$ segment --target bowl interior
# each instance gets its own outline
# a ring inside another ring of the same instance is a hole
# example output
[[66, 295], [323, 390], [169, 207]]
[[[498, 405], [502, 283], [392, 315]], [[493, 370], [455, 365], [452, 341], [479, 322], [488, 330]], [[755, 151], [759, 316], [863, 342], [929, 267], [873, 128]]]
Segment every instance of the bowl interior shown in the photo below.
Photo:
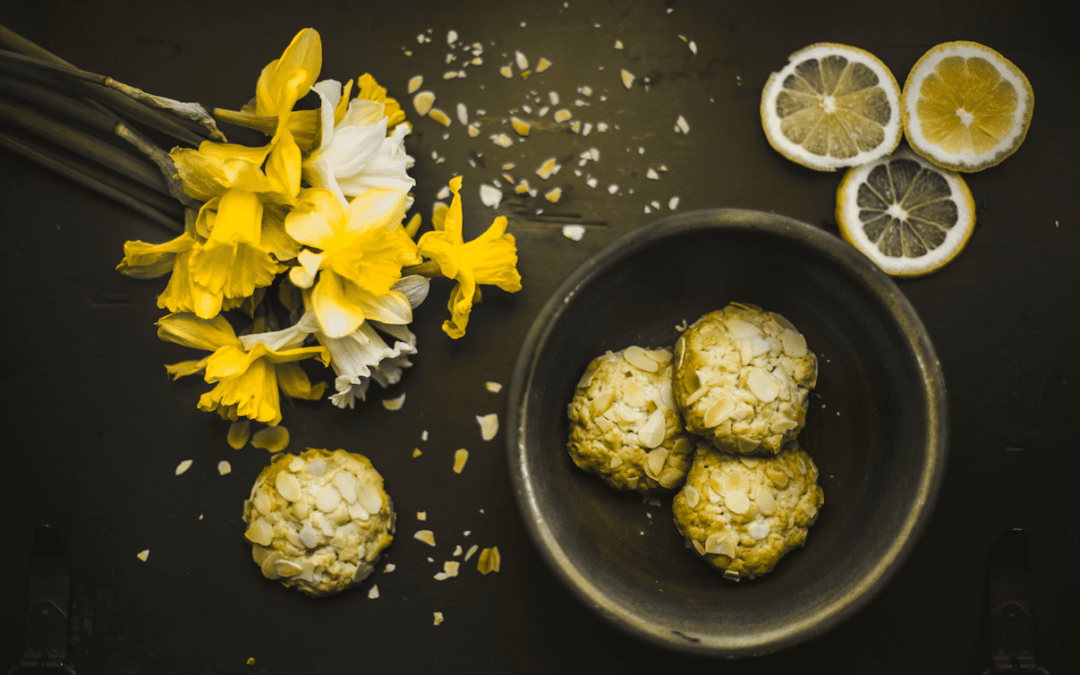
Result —
[[[769, 652], [817, 634], [854, 610], [881, 586], [909, 549], [929, 513], [944, 466], [944, 385], [936, 358], [920, 321], [895, 285], [863, 257], [832, 235], [775, 214], [719, 209], [671, 216], [608, 245], [571, 275], [542, 311], [522, 350], [510, 395], [510, 470], [526, 527], [551, 568], [590, 606], [622, 628], [659, 644], [697, 653], [739, 655]], [[671, 495], [660, 497], [661, 506], [647, 506], [638, 494], [617, 492], [574, 465], [565, 448], [568, 435], [567, 407], [579, 376], [594, 356], [631, 345], [672, 347], [679, 334], [676, 327], [733, 301], [752, 303], [784, 315], [802, 331], [819, 360], [819, 376], [800, 441], [818, 466], [826, 502], [804, 548], [788, 553], [769, 576], [730, 583], [686, 548], [671, 519]]]

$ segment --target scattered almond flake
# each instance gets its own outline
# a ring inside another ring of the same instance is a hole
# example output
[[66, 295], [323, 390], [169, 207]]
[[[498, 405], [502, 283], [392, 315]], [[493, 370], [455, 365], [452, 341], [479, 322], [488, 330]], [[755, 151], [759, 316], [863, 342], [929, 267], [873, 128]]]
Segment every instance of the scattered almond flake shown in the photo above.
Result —
[[527, 79], [531, 75], [532, 71], [528, 70], [524, 70], [526, 71], [521, 72], [521, 75], [522, 79]]
[[508, 173], [503, 173], [502, 175], [503, 179], [507, 181], [507, 183], [513, 185], [515, 182], [513, 176]]
[[498, 393], [502, 390], [502, 386], [500, 383], [492, 381], [485, 382], [485, 389], [490, 392], [494, 393]]
[[396, 565], [393, 563], [387, 563], [385, 567], [384, 568], [383, 573], [388, 573], [392, 572], [396, 569]]
[[421, 91], [414, 96], [413, 101], [414, 108], [418, 114], [422, 116], [427, 115], [432, 108], [436, 98], [434, 93], [430, 91]]
[[600, 153], [599, 149], [595, 147], [591, 147], [588, 152], [589, 152], [591, 160], [597, 163], [600, 159]]
[[563, 225], [562, 232], [563, 236], [574, 241], [580, 241], [584, 234], [585, 230], [582, 225]]
[[634, 83], [635, 77], [632, 73], [622, 68], [620, 75], [623, 84], [626, 89], [630, 89]]
[[684, 42], [687, 42], [687, 38], [684, 35], [678, 34], [677, 37]]
[[467, 108], [464, 103], [458, 103], [456, 107], [456, 112], [458, 121], [464, 126], [468, 126], [468, 119]]
[[476, 417], [478, 423], [480, 427], [483, 440], [488, 441], [492, 440], [498, 432], [499, 422], [497, 412], [485, 415]]
[[416, 458], [422, 455], [422, 453], [419, 448], [415, 448], [412, 454], [412, 458]]
[[233, 449], [238, 450], [242, 449], [248, 442], [250, 435], [250, 419], [244, 419], [232, 423], [229, 428], [227, 439], [228, 443]]
[[690, 128], [687, 122], [681, 114], [676, 121], [677, 129], [681, 131], [683, 134], [687, 134], [689, 132]]
[[689, 41], [688, 45], [690, 49], [693, 54], [697, 54], [697, 46], [695, 42], [693, 41]]
[[458, 39], [458, 33], [454, 30], [450, 29], [447, 34], [447, 44], [452, 47]]
[[445, 112], [437, 108], [431, 108], [428, 114], [429, 118], [430, 118], [444, 126], [449, 127], [451, 123], [451, 119]]
[[514, 169], [516, 165], [515, 164], [511, 162], [507, 162], [502, 165], [501, 169], [504, 171], [510, 171]]
[[558, 110], [553, 114], [553, 118], [555, 122], [560, 123], [570, 120], [572, 116], [572, 112], [568, 109], [563, 108]]
[[590, 177], [590, 178], [586, 180], [587, 185], [588, 185], [593, 188], [596, 188], [598, 184], [598, 180], [594, 177]]
[[375, 599], [379, 598], [379, 593], [377, 585], [373, 584], [368, 593], [368, 599]]
[[181, 475], [187, 471], [193, 464], [193, 460], [183, 460], [176, 468], [175, 473], [177, 476]]
[[609, 127], [609, 125], [605, 122], [601, 122], [597, 123], [597, 131], [602, 133], [607, 131]]
[[482, 549], [478, 558], [478, 570], [481, 574], [485, 575], [491, 572], [499, 572], [500, 569], [501, 557], [497, 547]]
[[523, 21], [519, 23], [521, 28], [525, 28], [527, 24], [525, 23], [527, 22]]
[[619, 189], [618, 185], [616, 184], [612, 184], [608, 186], [608, 192], [613, 195], [617, 193]]
[[556, 163], [556, 158], [552, 157], [544, 161], [542, 165], [536, 170], [536, 175], [545, 180], [549, 179], [553, 175], [558, 172], [558, 170], [562, 167]]
[[448, 577], [454, 577], [458, 576], [460, 564], [458, 561], [445, 561], [444, 564], [444, 571]]
[[522, 109], [525, 113], [530, 114], [532, 113], [532, 107], [528, 105], [524, 105], [523, 104]]
[[553, 65], [553, 63], [547, 59], [542, 56], [537, 63], [535, 70], [535, 72], [540, 73], [545, 71]]
[[385, 409], [392, 411], [396, 411], [401, 409], [405, 400], [406, 394], [402, 393], [401, 395], [395, 398], [382, 400], [382, 404]]
[[640, 155], [644, 155], [645, 153], [645, 149], [643, 146], [639, 146], [638, 151], [638, 152]]
[[527, 179], [522, 179], [515, 187], [515, 192], [518, 194], [523, 194], [529, 192], [530, 188]]
[[[530, 189], [528, 193], [529, 193], [530, 197], [536, 197], [538, 193], [538, 189]], [[538, 216], [541, 212], [542, 214], [542, 209], [537, 210], [537, 214]]]
[[455, 452], [453, 469], [456, 474], [461, 474], [468, 459], [469, 452], [463, 448]]
[[463, 536], [467, 537], [471, 535], [471, 530], [466, 530], [463, 532]]
[[430, 530], [419, 530], [414, 534], [414, 538], [433, 547], [435, 546], [435, 540], [433, 532]]
[[558, 93], [554, 91], [550, 91], [548, 95], [549, 99], [551, 105], [558, 105], [560, 98]]
[[465, 555], [464, 560], [467, 561], [475, 554], [479, 547], [474, 544], [468, 550]]
[[481, 184], [479, 191], [481, 202], [486, 206], [494, 208], [498, 207], [502, 198], [502, 191], [495, 187], [487, 184]]
[[406, 50], [403, 52], [405, 56], [410, 57], [412, 56], [413, 52], [410, 50]]
[[449, 575], [447, 573], [443, 572], [439, 572], [434, 575], [434, 579], [441, 581], [447, 579]]
[[421, 436], [421, 440], [423, 441], [427, 441], [429, 437], [428, 430], [423, 430]]
[[203, 514], [200, 514], [198, 519], [201, 521], [202, 519], [203, 521]]
[[436, 199], [441, 200], [447, 199], [450, 197], [451, 193], [449, 186], [443, 186], [436, 196]]
[[647, 204], [644, 208], [644, 212], [645, 214], [649, 214], [652, 212], [649, 206]]
[[456, 56], [452, 53], [447, 53], [445, 61], [447, 65], [455, 60], [456, 60]]
[[425, 41], [425, 34], [421, 33], [417, 35], [417, 39], [418, 43], [423, 44]]
[[145, 562], [148, 560], [149, 553], [150, 553], [148, 549], [142, 551], [135, 556], [142, 561]]
[[455, 549], [452, 555], [456, 557], [460, 557], [463, 553], [463, 549], [460, 545], [456, 545]]
[[653, 180], [659, 180], [659, 175], [653, 168], [649, 168], [646, 173], [646, 177]]
[[555, 187], [544, 194], [545, 199], [552, 203], [557, 203], [560, 199], [562, 195], [562, 189], [558, 187]]
[[624, 46], [623, 47], [623, 42], [620, 40], [616, 40], [614, 44], [614, 49], [618, 50], [622, 50]]
[[494, 143], [504, 148], [507, 148], [513, 145], [513, 141], [509, 136], [504, 133], [498, 134], [493, 134], [489, 137], [492, 141]]
[[550, 109], [548, 106], [542, 106], [538, 111], [537, 115], [540, 117], [544, 117], [546, 114]]
[[593, 128], [592, 123], [586, 122], [583, 127], [582, 134], [584, 136], [588, 136], [591, 132]]
[[513, 71], [511, 65], [506, 65], [501, 67], [499, 72], [503, 77], [508, 79], [513, 76]]
[[591, 96], [593, 92], [592, 87], [585, 85], [578, 88], [578, 92], [586, 96]]
[[529, 69], [529, 62], [526, 56], [520, 51], [515, 51], [515, 61], [518, 68], [523, 71]]
[[501, 184], [499, 180], [495, 178], [492, 182], [492, 185], [497, 188], [501, 189]]
[[651, 206], [655, 209], [658, 210], [662, 207], [661, 206], [660, 202], [655, 200], [651, 202]]
[[426, 521], [426, 512], [424, 511], [419, 511], [421, 512], [417, 512], [417, 520], [422, 521]]
[[581, 127], [581, 120], [574, 120], [571, 124], [570, 129], [575, 133], [580, 133]]
[[529, 136], [531, 125], [525, 121], [515, 116], [510, 119], [514, 130], [519, 135], [525, 137]]
[[254, 657], [249, 657], [246, 662], [247, 665], [254, 665], [255, 661]]
[[482, 65], [483, 61], [482, 57], [479, 56], [475, 56], [469, 63], [472, 65]]
[[434, 612], [434, 625], [437, 626], [444, 622], [444, 617], [442, 612]]
[[429, 556], [429, 557], [426, 558], [429, 563], [433, 563], [435, 562], [434, 558], [433, 558]]
[[221, 461], [218, 466], [219, 475], [223, 476], [228, 474], [232, 471], [231, 464], [227, 461]]
[[577, 107], [589, 107], [591, 104], [587, 101], [580, 99], [575, 99], [574, 104]]
[[443, 80], [455, 79], [461, 74], [457, 71], [448, 71], [443, 74]]
[[680, 200], [681, 199], [677, 196], [670, 198], [668, 206], [670, 210], [675, 210], [678, 206]]
[[475, 123], [468, 125], [468, 132], [470, 137], [474, 138], [478, 136], [480, 132], [479, 126]]

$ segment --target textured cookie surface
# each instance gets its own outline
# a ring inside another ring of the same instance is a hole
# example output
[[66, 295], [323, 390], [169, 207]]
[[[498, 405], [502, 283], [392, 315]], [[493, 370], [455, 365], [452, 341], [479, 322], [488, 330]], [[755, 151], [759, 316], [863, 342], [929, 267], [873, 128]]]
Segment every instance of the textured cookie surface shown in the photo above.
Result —
[[731, 305], [703, 316], [685, 331], [676, 344], [673, 389], [678, 407], [685, 420], [686, 430], [710, 440], [717, 449], [735, 453], [775, 454], [789, 441], [795, 438], [804, 425], [809, 391], [816, 384], [817, 361], [800, 332], [781, 316], [749, 305]]
[[340, 450], [309, 449], [300, 455], [281, 453], [260, 474], [244, 507], [244, 519], [248, 526], [244, 537], [253, 544], [253, 557], [265, 576], [312, 596], [325, 596], [359, 583], [371, 573], [381, 553], [392, 542], [395, 520], [392, 503], [384, 489], [382, 477], [364, 456]]
[[608, 352], [590, 362], [578, 384], [568, 410], [570, 425], [569, 453], [577, 466], [600, 477], [616, 489], [637, 491], [644, 494], [674, 489], [681, 485], [690, 466], [694, 443], [684, 429], [672, 393], [672, 353], [665, 349], [649, 349], [633, 346], [618, 352]]
[[824, 501], [823, 492], [817, 483], [818, 470], [807, 453], [792, 442], [776, 455], [764, 457], [741, 456], [719, 451], [706, 442], [699, 441], [686, 483], [673, 500], [674, 521], [687, 546], [730, 579], [752, 578], [770, 572], [786, 552], [803, 545]]

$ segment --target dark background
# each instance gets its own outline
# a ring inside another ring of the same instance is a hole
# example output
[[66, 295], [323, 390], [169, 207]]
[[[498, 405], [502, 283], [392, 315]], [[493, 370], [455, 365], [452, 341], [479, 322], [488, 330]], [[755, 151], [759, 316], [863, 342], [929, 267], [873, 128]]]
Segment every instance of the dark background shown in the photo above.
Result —
[[[366, 405], [342, 412], [326, 402], [282, 404], [292, 449], [340, 447], [369, 456], [386, 480], [399, 514], [398, 539], [382, 559], [398, 569], [374, 575], [382, 597], [368, 600], [368, 586], [317, 602], [262, 578], [243, 539], [242, 502], [269, 455], [252, 447], [236, 452], [225, 443], [227, 423], [194, 407], [205, 386], [197, 377], [170, 383], [162, 365], [200, 356], [154, 336], [163, 280], [140, 282], [114, 272], [126, 240], [164, 241], [173, 235], [109, 201], [0, 151], [0, 259], [5, 291], [0, 398], [7, 437], [1, 496], [0, 668], [19, 659], [30, 543], [35, 524], [50, 523], [65, 536], [73, 558], [71, 661], [81, 673], [597, 672], [645, 672], [668, 667], [723, 667], [728, 673], [788, 673], [818, 666], [835, 673], [975, 673], [990, 665], [984, 567], [988, 551], [1004, 529], [1022, 526], [1030, 537], [1037, 661], [1057, 674], [1076, 666], [1068, 638], [1080, 634], [1075, 449], [1080, 222], [1077, 217], [1080, 64], [1073, 34], [1080, 16], [1060, 3], [913, 1], [897, 4], [744, 2], [451, 2], [176, 2], [163, 4], [86, 0], [0, 3], [0, 22], [78, 66], [168, 97], [235, 109], [251, 98], [259, 72], [304, 27], [316, 27], [323, 39], [323, 78], [347, 80], [368, 71], [400, 101], [416, 127], [406, 146], [416, 159], [416, 208], [427, 219], [437, 191], [455, 174], [464, 174], [466, 240], [503, 214], [517, 239], [524, 290], [515, 295], [487, 289], [463, 339], [453, 342], [441, 332], [449, 284], [436, 283], [413, 323], [421, 351], [400, 384], [385, 392], [374, 385]], [[963, 254], [929, 278], [899, 282], [933, 338], [948, 384], [951, 434], [948, 472], [932, 518], [918, 546], [888, 586], [855, 617], [808, 643], [766, 657], [722, 663], [687, 658], [637, 642], [598, 619], [555, 580], [524, 533], [507, 478], [503, 435], [482, 442], [474, 416], [505, 411], [505, 395], [485, 391], [486, 380], [508, 384], [521, 341], [539, 308], [562, 279], [603, 244], [656, 218], [644, 206], [679, 196], [678, 210], [723, 206], [775, 211], [835, 232], [834, 195], [842, 174], [813, 173], [771, 150], [759, 126], [760, 89], [792, 52], [817, 41], [847, 43], [875, 53], [902, 82], [918, 58], [937, 43], [961, 39], [993, 46], [1026, 73], [1035, 92], [1035, 114], [1024, 146], [1000, 165], [965, 177], [978, 207], [978, 226]], [[534, 126], [529, 140], [505, 150], [488, 141], [533, 90], [543, 97], [553, 89], [580, 119], [612, 125], [587, 137]], [[480, 136], [472, 140], [457, 120], [447, 129], [414, 114], [405, 83], [419, 73], [452, 119], [458, 102], [484, 111]], [[479, 185], [497, 179], [508, 160], [537, 188], [564, 187], [559, 204], [506, 194], [497, 213], [479, 203]], [[471, 560], [454, 580], [432, 579], [457, 545], [499, 546], [503, 571], [480, 577]], [[442, 80], [465, 61], [445, 62], [450, 28], [467, 44], [483, 43], [483, 65], [466, 67], [466, 79]], [[555, 65], [525, 80], [498, 75], [517, 50]], [[548, 156], [567, 158], [560, 173], [545, 183], [531, 173]], [[420, 527], [433, 529], [439, 546], [431, 550], [410, 537]], [[452, 474], [453, 452], [463, 446], [471, 451], [464, 474]], [[575, 157], [592, 146], [602, 153], [574, 176]], [[378, 401], [405, 392], [404, 409], [389, 413]], [[581, 242], [562, 237], [566, 222], [586, 225]], [[618, 81], [622, 67], [639, 77], [631, 92]], [[231, 140], [253, 143], [259, 139], [223, 125]], [[688, 136], [672, 131], [680, 114], [690, 123]], [[185, 458], [195, 464], [180, 478], [173, 470]], [[234, 470], [222, 478], [215, 468], [225, 458]], [[644, 175], [663, 164], [658, 182]]]

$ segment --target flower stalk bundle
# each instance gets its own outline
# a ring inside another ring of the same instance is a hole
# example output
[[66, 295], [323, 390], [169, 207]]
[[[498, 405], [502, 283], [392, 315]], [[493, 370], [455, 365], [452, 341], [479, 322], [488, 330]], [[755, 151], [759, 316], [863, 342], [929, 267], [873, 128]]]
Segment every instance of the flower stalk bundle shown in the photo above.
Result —
[[[159, 338], [208, 353], [204, 358], [165, 366], [174, 378], [200, 374], [214, 387], [202, 395], [197, 406], [234, 422], [252, 420], [275, 427], [282, 419], [279, 395], [312, 400], [325, 396], [326, 383], [313, 383], [297, 362], [314, 358], [335, 371], [331, 401], [342, 409], [364, 399], [372, 379], [384, 387], [398, 382], [418, 347], [410, 329], [414, 311], [428, 295], [430, 277], [453, 279], [444, 331], [452, 338], [462, 338], [482, 285], [494, 285], [509, 293], [520, 290], [516, 245], [501, 216], [476, 240], [463, 241], [460, 176], [450, 181], [454, 202], [434, 215], [431, 230], [419, 237], [420, 215], [406, 222], [415, 183], [404, 142], [411, 129], [400, 106], [370, 74], [346, 83], [319, 79], [322, 67], [321, 40], [314, 28], [300, 31], [281, 55], [261, 70], [252, 100], [239, 110], [213, 110], [148, 94], [104, 76], [85, 73], [0, 26], [0, 122], [19, 128], [21, 136], [0, 131], [1, 146], [117, 201], [175, 232], [176, 237], [161, 243], [127, 241], [117, 270], [136, 279], [169, 278], [156, 304], [168, 313], [157, 322]], [[227, 142], [214, 119], [262, 132], [269, 141], [256, 147]], [[310, 92], [317, 94], [319, 108], [299, 110], [295, 107]], [[178, 144], [167, 153], [154, 137]]]

